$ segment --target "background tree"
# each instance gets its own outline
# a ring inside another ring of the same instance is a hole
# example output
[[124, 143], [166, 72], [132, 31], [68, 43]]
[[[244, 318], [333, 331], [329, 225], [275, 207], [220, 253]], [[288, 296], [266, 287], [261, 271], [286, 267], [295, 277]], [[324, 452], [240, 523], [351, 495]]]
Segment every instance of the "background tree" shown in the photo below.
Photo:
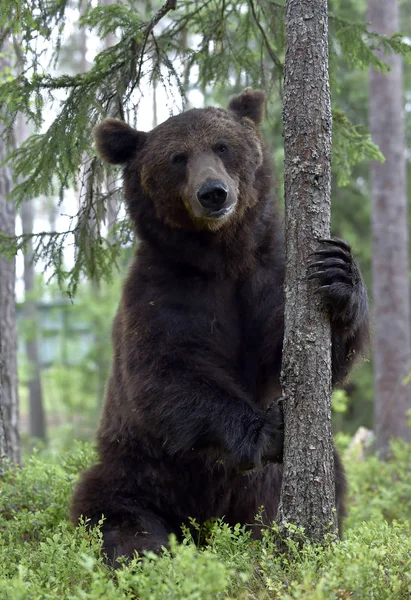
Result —
[[[46, 427], [43, 400], [38, 341], [38, 315], [36, 303], [35, 284], [35, 271], [33, 247], [31, 236], [34, 230], [34, 203], [26, 202], [20, 206], [20, 216], [23, 235], [27, 235], [27, 243], [24, 254], [24, 294], [23, 315], [27, 326], [25, 340], [28, 365], [27, 374], [29, 425], [29, 435], [35, 439], [46, 440]], [[29, 129], [23, 114], [18, 114], [16, 120], [14, 130], [14, 136], [16, 147], [20, 146], [29, 135]], [[16, 60], [16, 69], [22, 68], [25, 62], [20, 49], [19, 40], [14, 36], [13, 43]]]
[[285, 437], [284, 471], [278, 519], [281, 525], [292, 523], [302, 526], [311, 539], [321, 540], [329, 532], [336, 532], [334, 465], [331, 422], [331, 335], [329, 322], [321, 307], [321, 299], [314, 294], [307, 279], [310, 254], [317, 249], [318, 239], [329, 237], [331, 218], [331, 149], [332, 125], [328, 65], [328, 13], [327, 0], [288, 0], [286, 15], [286, 44], [283, 117], [284, 123], [285, 234], [286, 264], [285, 294], [286, 298], [282, 377], [283, 391], [285, 395]]
[[3, 387], [3, 353], [1, 339], [1, 327], [0, 330], [0, 478], [3, 473], [3, 468], [4, 462], [8, 457], [8, 446], [7, 442], [8, 438], [7, 431], [7, 426], [5, 421], [4, 412]]
[[[15, 295], [15, 257], [0, 255], [0, 338], [2, 364], [1, 369], [1, 393], [3, 426], [6, 438], [6, 449], [8, 457], [14, 461], [18, 461], [20, 457], [18, 425], [18, 393], [17, 370], [17, 341]], [[4, 163], [7, 156], [7, 147], [4, 141], [0, 145], [0, 234], [11, 237], [15, 236], [15, 219], [16, 211], [15, 204], [7, 199], [13, 185], [12, 174], [10, 166]], [[12, 63], [13, 49], [7, 36], [3, 41], [0, 56], [0, 70], [1, 78], [10, 77], [12, 72]], [[7, 118], [4, 108], [0, 107], [0, 136], [5, 132], [4, 122]], [[4, 32], [0, 29], [0, 41]]]
[[[411, 430], [407, 422], [407, 411], [411, 411], [411, 382], [408, 376], [411, 372], [410, 309], [408, 251], [408, 231], [405, 145], [403, 79], [402, 57], [394, 54], [384, 56], [381, 48], [375, 51], [390, 67], [389, 73], [382, 73], [371, 69], [369, 84], [369, 111], [370, 127], [373, 140], [379, 147], [385, 158], [385, 163], [371, 162], [372, 227], [373, 243], [372, 262], [374, 319], [374, 363], [375, 397], [374, 404], [376, 443], [382, 457], [386, 457], [389, 449], [390, 438], [397, 437], [411, 441]], [[368, 0], [368, 17], [373, 28], [381, 34], [392, 35], [399, 30], [399, 6], [397, 0]]]
[[[38, 341], [38, 325], [37, 294], [35, 294], [35, 274], [33, 260], [33, 249], [31, 240], [29, 236], [24, 255], [24, 291], [25, 295], [23, 307], [23, 315], [26, 321], [27, 328], [26, 335], [26, 351], [28, 362], [28, 378], [27, 382], [29, 398], [29, 433], [32, 438], [46, 440], [46, 429], [42, 389]], [[33, 207], [33, 203], [23, 203], [20, 212], [23, 234], [30, 236], [33, 232], [34, 214]]]

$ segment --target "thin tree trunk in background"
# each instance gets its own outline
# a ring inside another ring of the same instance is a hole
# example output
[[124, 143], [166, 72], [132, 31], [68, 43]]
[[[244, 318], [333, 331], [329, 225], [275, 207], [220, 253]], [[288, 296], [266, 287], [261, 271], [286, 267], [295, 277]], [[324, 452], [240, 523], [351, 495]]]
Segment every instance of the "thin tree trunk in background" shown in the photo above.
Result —
[[286, 0], [286, 48], [283, 115], [285, 159], [285, 221], [286, 271], [285, 294], [286, 298], [285, 327], [282, 372], [282, 384], [285, 397], [285, 434], [284, 471], [278, 519], [280, 526], [291, 523], [304, 527], [308, 538], [321, 541], [328, 532], [337, 533], [335, 506], [334, 466], [331, 419], [331, 335], [329, 322], [321, 309], [321, 302], [308, 285], [307, 268], [310, 253], [317, 249], [316, 239], [330, 236], [331, 147], [332, 125], [328, 68], [328, 27], [327, 0]]
[[[106, 219], [108, 230], [111, 234], [109, 235], [113, 236], [112, 230], [116, 222], [118, 209], [121, 201], [120, 193], [115, 191], [118, 187], [116, 177], [110, 172], [106, 170], [106, 185], [108, 196], [107, 200], [106, 213], [107, 218]], [[106, 49], [116, 44], [117, 40], [115, 34], [108, 34], [104, 41]], [[114, 110], [109, 116], [120, 119], [122, 118], [121, 114], [122, 110]], [[102, 0], [102, 6], [108, 6], [111, 4], [112, 0]]]
[[[183, 88], [184, 92], [183, 101], [183, 111], [187, 111], [193, 108], [188, 98], [187, 94], [189, 90], [190, 84], [191, 61], [189, 61], [186, 56], [184, 59], [185, 64], [183, 74]], [[180, 44], [181, 54], [183, 57], [188, 47], [188, 33], [186, 27], [181, 31]]]
[[[29, 398], [29, 432], [31, 437], [43, 440], [46, 440], [46, 433], [41, 380], [41, 371], [39, 357], [37, 337], [37, 326], [38, 318], [36, 302], [33, 297], [34, 285], [33, 247], [31, 241], [26, 246], [24, 257], [24, 280], [25, 298], [23, 308], [23, 313], [29, 330], [26, 342], [26, 350], [29, 363], [29, 378], [28, 382]], [[23, 234], [31, 234], [33, 231], [33, 200], [22, 204], [20, 211]]]
[[47, 215], [49, 224], [49, 230], [53, 232], [56, 231], [58, 211], [58, 208], [53, 199], [45, 199], [45, 204], [44, 202], [45, 207], [44, 209]]
[[157, 92], [158, 82], [156, 77], [154, 75], [153, 79], [152, 88], [153, 99], [152, 97], [152, 108], [153, 112], [152, 123], [152, 129], [154, 129], [158, 124], [157, 103]]
[[1, 323], [0, 326], [0, 479], [3, 474], [4, 470], [4, 461], [8, 458], [7, 429], [3, 407], [4, 402], [3, 397], [3, 357], [2, 346], [1, 339], [2, 341]]
[[[25, 247], [24, 256], [24, 287], [25, 295], [23, 307], [23, 314], [29, 332], [25, 341], [26, 351], [29, 367], [28, 374], [29, 378], [27, 383], [29, 395], [29, 433], [31, 437], [46, 441], [46, 432], [41, 379], [41, 371], [38, 348], [37, 331], [38, 316], [36, 302], [33, 297], [34, 289], [34, 277], [35, 273], [33, 261], [33, 245], [31, 239]], [[23, 202], [20, 211], [20, 215], [22, 226], [22, 233], [28, 235], [33, 234], [34, 217], [33, 201]], [[18, 114], [14, 130], [15, 143], [17, 147], [21, 146], [29, 136], [28, 126], [23, 114]], [[24, 66], [24, 57], [21, 52], [19, 40], [14, 38], [13, 43], [17, 66], [16, 71], [21, 73]]]
[[[15, 290], [15, 258], [10, 259], [0, 255], [0, 339], [2, 363], [2, 393], [1, 398], [8, 459], [16, 462], [20, 460], [20, 446], [18, 420], [18, 389], [17, 366], [17, 340]], [[12, 187], [12, 176], [10, 168], [7, 164], [0, 168], [0, 232], [11, 237], [15, 234], [15, 207], [13, 203], [8, 201], [7, 197]], [[0, 53], [0, 73], [11, 66], [12, 46], [6, 38]], [[1, 139], [0, 144], [0, 165], [7, 156], [7, 149], [5, 144]], [[0, 121], [0, 136], [3, 126]]]
[[[118, 210], [121, 200], [120, 194], [118, 190], [118, 181], [111, 171], [107, 170], [105, 179], [107, 195], [106, 208], [106, 217], [105, 222], [107, 226], [110, 238], [114, 243], [115, 239], [115, 232], [112, 231], [116, 223]], [[97, 403], [96, 401], [97, 412], [99, 415], [104, 400], [106, 383], [108, 375], [109, 368], [103, 352], [97, 352], [96, 360], [97, 376]], [[96, 348], [102, 348], [106, 343], [106, 339], [100, 334], [104, 329], [101, 325], [101, 317], [96, 315], [94, 321], [95, 340], [94, 341]], [[122, 119], [122, 112], [116, 101], [112, 106], [109, 116]], [[108, 34], [104, 41], [105, 48], [109, 48], [117, 43], [116, 35], [112, 34]], [[100, 288], [93, 281], [93, 292], [94, 300], [97, 304], [100, 302], [101, 294]], [[109, 6], [113, 0], [101, 0], [102, 6]]]
[[[410, 339], [410, 311], [409, 290], [407, 208], [402, 58], [397, 55], [384, 56], [380, 52], [380, 57], [391, 66], [391, 71], [386, 75], [371, 69], [369, 83], [369, 115], [372, 138], [385, 156], [385, 163], [374, 161], [371, 166], [372, 218], [373, 249], [372, 256], [374, 321], [375, 333], [373, 341], [375, 394], [374, 413], [377, 448], [382, 459], [387, 457], [390, 438], [397, 437], [411, 441], [411, 430], [407, 425], [407, 410], [411, 410], [411, 384], [404, 381], [411, 370]], [[368, 0], [368, 19], [371, 23], [371, 28], [380, 33], [391, 35], [399, 30], [399, 7], [396, 0]]]

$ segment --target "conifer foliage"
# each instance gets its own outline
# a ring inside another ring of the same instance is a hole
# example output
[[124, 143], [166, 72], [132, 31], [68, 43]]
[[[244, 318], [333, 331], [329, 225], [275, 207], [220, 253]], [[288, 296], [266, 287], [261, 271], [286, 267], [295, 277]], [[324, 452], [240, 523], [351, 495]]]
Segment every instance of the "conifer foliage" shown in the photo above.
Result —
[[[98, 4], [83, 1], [78, 25], [103, 40], [114, 33], [117, 42], [97, 53], [90, 71], [73, 75], [62, 73], [59, 62], [60, 52], [69, 21], [68, 14], [80, 14], [79, 6], [66, 0], [0, 0], [0, 43], [12, 36], [25, 62], [20, 74], [2, 77], [0, 88], [0, 114], [7, 114], [3, 137], [8, 138], [18, 113], [24, 113], [35, 128], [35, 133], [8, 157], [18, 183], [10, 195], [17, 205], [41, 195], [52, 196], [61, 201], [67, 189], [78, 189], [80, 194], [79, 211], [71, 216], [71, 225], [66, 231], [31, 234], [35, 260], [42, 259], [53, 271], [61, 285], [73, 294], [83, 274], [95, 280], [109, 276], [123, 244], [131, 239], [127, 220], [117, 221], [115, 235], [108, 235], [103, 225], [107, 203], [112, 195], [119, 195], [118, 186], [106, 187], [104, 169], [93, 148], [92, 128], [107, 115], [135, 123], [144, 88], [155, 83], [162, 86], [176, 110], [185, 105], [190, 88], [197, 88], [209, 97], [223, 92], [226, 96], [248, 85], [268, 89], [273, 103], [281, 104], [285, 35], [285, 12], [283, 3], [266, 0], [250, 0], [232, 3], [225, 0], [168, 0], [164, 2], [126, 0], [122, 3]], [[384, 62], [372, 51], [377, 46], [405, 54], [410, 48], [396, 35], [389, 37], [368, 31], [365, 23], [350, 22], [330, 11], [330, 50], [331, 82], [335, 87], [337, 70], [342, 63], [356, 67], [385, 69]], [[351, 166], [364, 157], [379, 158], [379, 154], [366, 133], [347, 119], [341, 107], [334, 106], [334, 162], [338, 169], [340, 183], [347, 183]], [[28, 235], [14, 237], [0, 234], [0, 252], [10, 255], [26, 246]], [[64, 248], [69, 244], [75, 245], [75, 264], [67, 270], [64, 263]], [[45, 115], [49, 117], [51, 107], [54, 118], [45, 125]], [[88, 231], [92, 222], [94, 228], [93, 235]]]

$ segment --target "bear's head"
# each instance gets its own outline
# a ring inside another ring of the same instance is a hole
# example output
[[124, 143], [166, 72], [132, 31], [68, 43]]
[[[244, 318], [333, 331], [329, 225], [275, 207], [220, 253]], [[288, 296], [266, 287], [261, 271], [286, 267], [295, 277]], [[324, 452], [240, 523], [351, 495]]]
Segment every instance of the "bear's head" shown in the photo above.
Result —
[[156, 218], [173, 227], [189, 230], [218, 230], [234, 220], [242, 219], [247, 210], [257, 203], [262, 191], [261, 186], [269, 188], [269, 175], [261, 176], [264, 152], [258, 128], [263, 117], [265, 98], [264, 92], [247, 89], [232, 99], [227, 110], [215, 108], [193, 109], [168, 119], [150, 132], [137, 131], [122, 121], [108, 119], [96, 128], [95, 135], [98, 154], [109, 163], [125, 165], [124, 176], [124, 191], [131, 215], [138, 220], [142, 209], [137, 209], [138, 204], [150, 202]]

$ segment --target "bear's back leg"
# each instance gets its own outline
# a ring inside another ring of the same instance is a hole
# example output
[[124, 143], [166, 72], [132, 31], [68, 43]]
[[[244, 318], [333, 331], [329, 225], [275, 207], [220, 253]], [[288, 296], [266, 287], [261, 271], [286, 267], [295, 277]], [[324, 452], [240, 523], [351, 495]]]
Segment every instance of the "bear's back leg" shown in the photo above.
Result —
[[[230, 507], [225, 516], [225, 521], [232, 526], [238, 523], [249, 526], [253, 532], [253, 537], [258, 538], [261, 533], [261, 526], [267, 526], [275, 520], [279, 504], [282, 476], [282, 465], [274, 464], [270, 464], [260, 471], [254, 471], [238, 475], [233, 482]], [[256, 515], [261, 515], [261, 522], [256, 522]]]
[[[231, 492], [231, 501], [229, 509], [225, 515], [226, 522], [232, 526], [238, 523], [249, 526], [253, 532], [253, 537], [259, 538], [261, 534], [261, 527], [268, 526], [276, 519], [280, 498], [283, 469], [282, 464], [268, 464], [260, 471], [254, 471], [237, 476], [233, 482]], [[338, 453], [334, 448], [336, 506], [339, 534], [342, 538], [342, 529], [343, 519], [346, 513], [345, 507], [346, 483], [344, 469]], [[261, 514], [261, 521], [256, 523], [255, 516]]]
[[162, 548], [168, 548], [168, 537], [171, 532], [166, 527], [153, 513], [148, 512], [139, 514], [137, 521], [124, 520], [122, 524], [110, 521], [103, 525], [103, 550], [110, 562], [116, 565], [116, 559], [122, 556], [132, 557], [136, 551], [141, 555], [148, 550], [156, 553], [160, 552]]
[[123, 478], [119, 468], [117, 480], [109, 477], [108, 469], [104, 468], [100, 463], [85, 471], [75, 489], [70, 510], [71, 521], [76, 525], [81, 517], [88, 518], [88, 526], [95, 526], [104, 517], [102, 528], [103, 542], [103, 551], [111, 562], [115, 563], [117, 558], [124, 555], [131, 558], [136, 550], [140, 554], [146, 551], [159, 552], [163, 546], [168, 547], [168, 538], [171, 533], [176, 533], [173, 527], [168, 525], [144, 500], [139, 494], [137, 489], [131, 490], [127, 485], [127, 479]]

